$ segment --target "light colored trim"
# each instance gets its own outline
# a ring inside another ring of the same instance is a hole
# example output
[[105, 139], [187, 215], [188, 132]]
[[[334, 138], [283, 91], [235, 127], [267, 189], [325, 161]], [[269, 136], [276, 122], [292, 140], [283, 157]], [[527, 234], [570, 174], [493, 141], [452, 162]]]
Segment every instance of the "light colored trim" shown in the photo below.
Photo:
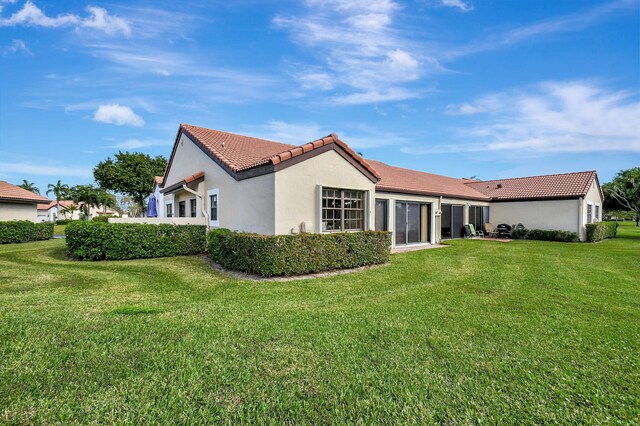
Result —
[[208, 216], [208, 222], [210, 227], [220, 227], [220, 216], [221, 210], [220, 208], [221, 204], [220, 199], [219, 188], [215, 188], [207, 191], [206, 203], [207, 207], [207, 212], [211, 212], [211, 205], [210, 200], [212, 195], [217, 195], [217, 220], [212, 220]]
[[317, 192], [316, 203], [316, 210], [317, 214], [316, 221], [316, 231], [317, 233], [321, 233], [323, 232], [322, 227], [322, 200], [323, 186], [321, 185], [316, 185]]

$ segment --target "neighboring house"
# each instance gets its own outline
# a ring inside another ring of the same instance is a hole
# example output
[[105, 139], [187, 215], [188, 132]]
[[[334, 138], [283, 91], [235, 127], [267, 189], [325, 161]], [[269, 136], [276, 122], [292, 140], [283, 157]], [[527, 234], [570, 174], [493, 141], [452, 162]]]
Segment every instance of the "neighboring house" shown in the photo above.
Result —
[[[54, 201], [47, 203], [38, 204], [38, 221], [53, 221], [65, 219], [76, 220], [80, 219], [80, 214], [83, 212], [79, 209], [85, 204], [83, 202], [75, 203], [71, 200], [61, 200], [59, 203], [60, 212], [58, 212], [58, 203]], [[91, 206], [89, 209], [89, 219], [97, 216], [106, 215], [116, 215], [117, 212], [109, 208], [106, 209], [101, 206]], [[72, 212], [65, 210], [70, 206], [75, 204], [79, 208]]]
[[49, 199], [4, 181], [0, 180], [0, 221], [21, 220], [37, 221], [37, 204], [50, 201]]
[[444, 239], [463, 237], [464, 224], [472, 223], [481, 229], [485, 223], [524, 224], [527, 228], [562, 229], [577, 232], [584, 238], [584, 224], [601, 219], [602, 195], [595, 172], [589, 172], [485, 182], [454, 178], [401, 168], [362, 158], [334, 134], [300, 146], [287, 144], [181, 124], [164, 177], [156, 177], [154, 189], [158, 205], [159, 222], [205, 223], [209, 226], [265, 234], [286, 234], [302, 232], [331, 232], [376, 229], [392, 231], [394, 247], [409, 244], [434, 244]]

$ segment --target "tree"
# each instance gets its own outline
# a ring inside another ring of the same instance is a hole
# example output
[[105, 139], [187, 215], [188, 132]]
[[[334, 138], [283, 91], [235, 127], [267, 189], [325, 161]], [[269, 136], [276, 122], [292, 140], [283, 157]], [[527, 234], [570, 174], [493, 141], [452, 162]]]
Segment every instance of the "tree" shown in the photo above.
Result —
[[56, 199], [56, 210], [58, 216], [60, 213], [59, 203], [61, 199], [63, 199], [69, 195], [69, 186], [65, 184], [62, 184], [59, 179], [56, 184], [48, 184], [48, 189], [46, 193], [48, 195], [51, 193], [53, 193]]
[[85, 219], [88, 219], [91, 207], [99, 207], [105, 203], [111, 208], [115, 203], [115, 199], [113, 195], [108, 193], [102, 189], [91, 185], [76, 185], [70, 189], [70, 195], [73, 201], [79, 204], [81, 212]]
[[99, 163], [93, 170], [95, 180], [102, 189], [112, 191], [130, 196], [136, 204], [140, 206], [140, 211], [144, 211], [145, 207], [145, 199], [153, 190], [154, 177], [163, 174], [167, 164], [167, 160], [162, 156], [158, 156], [154, 158], [142, 153], [136, 152], [131, 153], [127, 152], [115, 154], [115, 159], [108, 158], [104, 161]]
[[67, 213], [70, 213], [71, 215], [72, 220], [73, 218], [73, 213], [79, 209], [79, 207], [75, 204], [70, 204], [70, 205], [62, 210], [63, 215], [64, 214], [66, 220], [67, 216], [66, 217]]
[[28, 180], [23, 180], [23, 183], [19, 185], [18, 186], [24, 189], [37, 194], [40, 194], [40, 192], [39, 188], [35, 186], [35, 183], [27, 181]]
[[614, 177], [613, 181], [608, 183], [603, 186], [603, 190], [605, 197], [615, 201], [622, 207], [627, 210], [634, 212], [636, 216], [636, 226], [640, 226], [640, 166], [626, 170], [622, 170]]

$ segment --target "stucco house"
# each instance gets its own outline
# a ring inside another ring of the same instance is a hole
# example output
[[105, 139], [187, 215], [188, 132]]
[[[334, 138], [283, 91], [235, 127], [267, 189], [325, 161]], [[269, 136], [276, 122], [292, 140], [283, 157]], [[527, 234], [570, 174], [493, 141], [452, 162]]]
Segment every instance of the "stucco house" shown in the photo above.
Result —
[[[48, 203], [41, 203], [37, 205], [38, 221], [55, 221], [61, 219], [77, 220], [80, 219], [81, 210], [80, 209], [84, 203], [82, 202], [76, 203], [72, 200], [60, 200], [59, 203], [52, 201]], [[114, 210], [109, 208], [105, 208], [101, 206], [90, 206], [88, 211], [89, 215], [88, 219], [98, 216], [105, 215], [115, 215], [118, 213]], [[66, 211], [72, 205], [77, 206], [77, 209], [73, 211]], [[58, 212], [58, 203], [59, 205], [60, 212]]]
[[603, 197], [595, 171], [483, 182], [449, 177], [396, 167], [361, 157], [334, 134], [297, 146], [188, 125], [180, 125], [164, 176], [156, 178], [154, 185], [159, 217], [152, 221], [175, 223], [199, 223], [233, 230], [265, 234], [318, 233], [375, 229], [392, 231], [393, 247], [411, 244], [434, 244], [444, 239], [463, 237], [464, 224], [471, 223], [480, 229], [487, 223], [522, 223], [528, 228], [569, 230], [585, 236], [585, 223], [600, 220]]
[[0, 180], [0, 221], [21, 220], [25, 220], [37, 222], [37, 203], [50, 202], [47, 198], [24, 189], [4, 181]]

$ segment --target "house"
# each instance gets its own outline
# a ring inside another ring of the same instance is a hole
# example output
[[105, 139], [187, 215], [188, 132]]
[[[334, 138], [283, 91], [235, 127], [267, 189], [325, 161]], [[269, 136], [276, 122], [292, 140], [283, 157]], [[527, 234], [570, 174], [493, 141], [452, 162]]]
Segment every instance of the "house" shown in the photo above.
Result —
[[20, 220], [37, 221], [37, 204], [50, 201], [49, 199], [4, 181], [0, 180], [0, 221]]
[[[38, 221], [54, 221], [63, 219], [76, 220], [80, 219], [80, 215], [82, 212], [81, 207], [85, 204], [81, 202], [76, 203], [72, 200], [60, 200], [59, 203], [55, 201], [52, 201], [48, 203], [41, 203], [37, 205], [38, 217]], [[118, 213], [110, 208], [106, 208], [102, 206], [89, 206], [89, 219], [97, 216], [106, 215], [115, 215]], [[76, 206], [76, 209], [72, 211], [67, 211], [72, 206]], [[59, 205], [60, 212], [58, 212], [58, 205]]]
[[164, 176], [155, 178], [154, 191], [158, 205], [158, 219], [138, 219], [145, 222], [199, 223], [233, 230], [265, 234], [318, 233], [375, 229], [392, 231], [393, 246], [412, 244], [434, 244], [444, 239], [463, 237], [464, 224], [471, 223], [481, 229], [485, 223], [522, 223], [529, 228], [571, 230], [585, 236], [584, 224], [600, 220], [603, 197], [595, 172], [588, 172], [483, 182], [476, 180], [461, 179], [401, 168], [362, 158], [334, 134], [297, 146], [188, 125], [180, 125]]

